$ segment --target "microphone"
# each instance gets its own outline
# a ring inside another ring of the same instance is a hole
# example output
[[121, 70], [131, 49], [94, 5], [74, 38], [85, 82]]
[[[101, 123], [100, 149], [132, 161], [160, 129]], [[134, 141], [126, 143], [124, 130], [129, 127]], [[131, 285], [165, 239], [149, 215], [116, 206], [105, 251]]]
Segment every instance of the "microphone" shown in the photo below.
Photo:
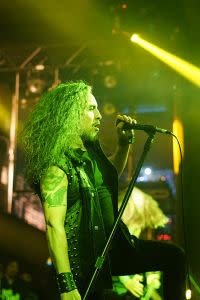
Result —
[[[140, 130], [144, 131], [148, 133], [150, 132], [154, 133], [157, 132], [167, 134], [171, 134], [171, 132], [165, 129], [160, 128], [152, 125], [140, 124], [134, 123], [132, 124], [124, 123], [123, 129], [126, 130], [134, 129], [135, 130]], [[117, 118], [116, 125], [117, 126], [120, 122], [124, 122], [122, 120], [118, 119]]]

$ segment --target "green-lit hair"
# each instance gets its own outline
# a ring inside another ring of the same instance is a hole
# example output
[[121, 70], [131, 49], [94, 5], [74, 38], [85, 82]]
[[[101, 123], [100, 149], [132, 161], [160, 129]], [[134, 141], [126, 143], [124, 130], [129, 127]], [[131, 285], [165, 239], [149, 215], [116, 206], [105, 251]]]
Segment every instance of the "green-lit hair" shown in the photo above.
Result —
[[79, 81], [75, 82], [69, 82], [60, 84], [55, 88], [45, 93], [38, 102], [31, 113], [20, 134], [20, 141], [22, 144], [26, 160], [26, 176], [31, 183], [38, 183], [42, 175], [50, 165], [59, 165], [61, 160], [63, 160], [66, 152], [73, 157], [73, 149], [71, 146], [72, 141], [75, 143], [80, 141], [81, 125], [79, 121], [82, 114], [86, 106], [89, 92], [91, 92], [91, 87], [83, 81]]

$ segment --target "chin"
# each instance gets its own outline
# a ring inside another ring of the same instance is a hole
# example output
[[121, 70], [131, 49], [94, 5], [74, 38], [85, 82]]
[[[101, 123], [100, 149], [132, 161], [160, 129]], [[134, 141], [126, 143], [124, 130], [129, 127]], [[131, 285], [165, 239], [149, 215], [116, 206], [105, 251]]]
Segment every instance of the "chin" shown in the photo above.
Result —
[[96, 135], [90, 136], [89, 140], [90, 142], [94, 142], [98, 140], [98, 134], [94, 134]]
[[87, 143], [93, 143], [98, 140], [99, 136], [97, 132], [96, 134], [91, 134], [84, 137], [84, 141]]

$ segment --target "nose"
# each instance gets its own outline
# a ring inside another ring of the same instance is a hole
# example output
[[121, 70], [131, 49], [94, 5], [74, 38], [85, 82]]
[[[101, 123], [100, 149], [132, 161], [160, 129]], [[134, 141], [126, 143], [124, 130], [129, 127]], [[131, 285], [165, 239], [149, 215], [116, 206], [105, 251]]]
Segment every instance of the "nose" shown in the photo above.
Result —
[[97, 110], [96, 119], [101, 120], [102, 118], [102, 116], [98, 109]]

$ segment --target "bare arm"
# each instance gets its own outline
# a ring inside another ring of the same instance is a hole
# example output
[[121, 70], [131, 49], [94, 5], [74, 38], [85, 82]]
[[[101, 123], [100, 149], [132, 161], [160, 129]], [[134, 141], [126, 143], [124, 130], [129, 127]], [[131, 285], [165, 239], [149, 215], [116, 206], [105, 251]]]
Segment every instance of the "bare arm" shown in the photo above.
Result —
[[[69, 259], [68, 254], [68, 247], [66, 235], [64, 227], [64, 223], [67, 209], [67, 196], [68, 180], [66, 174], [62, 170], [55, 166], [53, 166], [48, 169], [46, 173], [42, 178], [40, 185], [45, 218], [46, 222], [46, 235], [49, 249], [52, 260], [56, 270], [57, 274], [65, 272], [71, 272]], [[77, 299], [81, 299], [79, 294], [77, 290], [73, 290], [73, 291], [66, 293], [61, 294], [61, 299]]]
[[67, 207], [67, 190], [68, 182], [67, 177], [64, 172], [57, 167], [52, 166], [48, 169], [46, 173], [43, 177], [41, 181], [41, 192], [45, 218], [46, 222], [46, 233], [50, 254], [54, 264], [57, 273], [66, 272], [70, 272], [70, 266], [68, 256], [67, 254], [68, 252], [66, 236], [64, 228], [64, 223]]
[[124, 129], [124, 125], [129, 124], [129, 125], [135, 123], [136, 121], [130, 117], [125, 115], [117, 115], [117, 127], [116, 125], [118, 144], [116, 150], [112, 156], [108, 157], [108, 158], [115, 167], [117, 170], [119, 178], [121, 176], [126, 165], [130, 148], [130, 139], [132, 144], [132, 142], [134, 137], [134, 133], [132, 129], [131, 128], [127, 130]]
[[121, 176], [126, 165], [128, 157], [130, 146], [129, 144], [123, 146], [119, 145], [118, 144], [116, 150], [112, 156], [108, 157], [108, 158], [113, 165], [114, 165], [117, 170], [119, 178]]

